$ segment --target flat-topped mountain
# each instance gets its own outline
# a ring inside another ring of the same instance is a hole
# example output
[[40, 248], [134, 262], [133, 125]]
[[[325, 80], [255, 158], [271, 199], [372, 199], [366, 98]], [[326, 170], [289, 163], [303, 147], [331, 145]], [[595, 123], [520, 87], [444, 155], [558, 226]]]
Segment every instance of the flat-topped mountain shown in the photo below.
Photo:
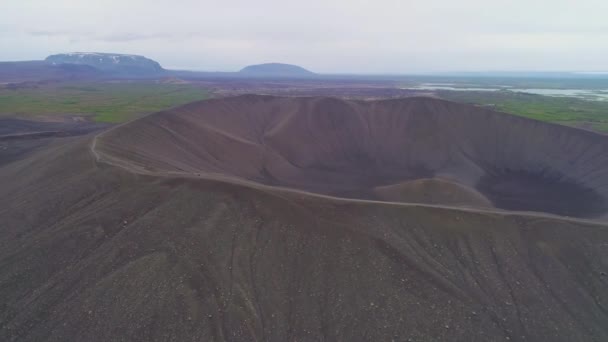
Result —
[[71, 64], [88, 65], [103, 71], [107, 71], [117, 73], [146, 74], [158, 74], [164, 72], [164, 70], [159, 63], [143, 56], [135, 55], [107, 53], [89, 52], [76, 52], [72, 53], [58, 54], [49, 56], [44, 60], [52, 65]]
[[265, 77], [308, 77], [316, 75], [316, 74], [299, 66], [295, 65], [279, 63], [265, 63], [263, 64], [251, 65], [244, 68], [239, 71], [239, 73], [248, 75], [252, 76]]

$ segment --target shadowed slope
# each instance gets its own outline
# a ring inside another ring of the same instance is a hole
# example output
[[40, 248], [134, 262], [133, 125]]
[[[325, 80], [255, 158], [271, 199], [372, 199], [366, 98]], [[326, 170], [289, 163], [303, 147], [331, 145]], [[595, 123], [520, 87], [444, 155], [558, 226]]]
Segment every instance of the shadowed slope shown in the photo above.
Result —
[[606, 137], [583, 131], [494, 112], [485, 109], [428, 98], [416, 98], [370, 102], [350, 101], [328, 98], [285, 98], [248, 95], [233, 98], [200, 102], [156, 114], [109, 132], [99, 139], [97, 150], [105, 158], [136, 169], [158, 172], [185, 172], [195, 174], [220, 174], [265, 184], [293, 188], [337, 196], [382, 200], [373, 189], [423, 178], [438, 178], [467, 187], [472, 194], [477, 192], [502, 209], [546, 212], [579, 217], [597, 217], [606, 215], [608, 208], [608, 141]]
[[0, 341], [294, 341], [388, 341], [393, 340], [482, 341], [603, 341], [608, 339], [607, 227], [551, 218], [482, 213], [417, 206], [336, 200], [276, 189], [248, 187], [182, 175], [159, 177], [135, 173], [94, 160], [90, 153], [88, 140], [78, 139], [63, 145], [54, 145], [32, 157], [0, 167]]

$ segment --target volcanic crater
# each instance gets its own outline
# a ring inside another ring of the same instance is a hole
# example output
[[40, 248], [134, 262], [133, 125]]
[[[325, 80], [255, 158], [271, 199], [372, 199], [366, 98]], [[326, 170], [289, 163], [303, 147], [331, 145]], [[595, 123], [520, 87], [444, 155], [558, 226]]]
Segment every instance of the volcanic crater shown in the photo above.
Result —
[[221, 178], [231, 181], [287, 188], [337, 197], [367, 200], [539, 212], [583, 218], [606, 218], [608, 210], [608, 138], [594, 133], [505, 114], [478, 107], [431, 98], [413, 98], [373, 101], [355, 101], [321, 97], [280, 97], [256, 95], [245, 95], [237, 97], [202, 101], [154, 114], [104, 133], [95, 141], [95, 151], [100, 159], [143, 173]]
[[[51, 137], [45, 146], [24, 145], [23, 152], [0, 166], [0, 341], [530, 341], [608, 341], [608, 226], [606, 222], [608, 138], [590, 132], [538, 122], [477, 107], [428, 98], [369, 101], [352, 101], [329, 98], [288, 98], [250, 95], [198, 102], [151, 115], [95, 135]], [[11, 136], [7, 151], [28, 140]]]

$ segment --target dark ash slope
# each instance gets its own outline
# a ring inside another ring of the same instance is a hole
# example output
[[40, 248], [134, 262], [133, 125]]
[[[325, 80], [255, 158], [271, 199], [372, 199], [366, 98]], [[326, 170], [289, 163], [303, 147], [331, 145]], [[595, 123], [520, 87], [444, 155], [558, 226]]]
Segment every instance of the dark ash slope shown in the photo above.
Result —
[[[608, 209], [608, 137], [571, 128], [539, 122], [475, 107], [429, 98], [415, 98], [369, 102], [340, 100], [329, 98], [285, 98], [247, 95], [233, 98], [200, 102], [156, 114], [110, 132], [98, 141], [98, 150], [106, 158], [144, 170], [160, 172], [184, 172], [194, 174], [216, 173], [265, 184], [293, 188], [337, 196], [381, 200], [398, 200], [402, 189], [426, 189], [411, 181], [437, 182], [429, 188], [450, 187], [450, 204], [474, 206], [490, 203], [499, 208], [524, 211], [537, 211], [579, 217], [595, 218], [605, 216]], [[435, 197], [422, 192], [417, 196], [407, 195], [403, 201], [426, 202]], [[447, 205], [438, 197], [429, 202]]]
[[[96, 163], [89, 148], [90, 139], [74, 138], [72, 143], [54, 145], [29, 158], [0, 167], [0, 341], [408, 341], [604, 341], [608, 339], [608, 248], [608, 227], [543, 217], [481, 213], [426, 207], [333, 200], [299, 193], [237, 185], [185, 176], [163, 177], [147, 176], [102, 163]], [[107, 145], [112, 135], [102, 137]], [[140, 145], [142, 152], [153, 146]]]
[[58, 139], [74, 136], [88, 134], [95, 131], [99, 131], [109, 126], [108, 124], [96, 123], [75, 118], [61, 122], [48, 122], [36, 121], [12, 118], [0, 118], [0, 166], [25, 158], [34, 151], [42, 148]]

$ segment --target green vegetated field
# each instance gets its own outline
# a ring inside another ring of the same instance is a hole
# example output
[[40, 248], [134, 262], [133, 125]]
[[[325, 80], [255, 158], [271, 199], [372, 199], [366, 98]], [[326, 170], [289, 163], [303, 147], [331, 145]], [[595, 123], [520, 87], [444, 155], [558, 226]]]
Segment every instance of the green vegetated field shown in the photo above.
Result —
[[453, 101], [487, 106], [495, 110], [522, 116], [543, 121], [590, 129], [603, 132], [608, 132], [608, 101], [593, 101], [570, 97], [555, 97], [508, 91], [436, 91], [437, 95], [445, 99]]
[[158, 111], [189, 102], [209, 98], [209, 90], [190, 84], [168, 84], [145, 82], [127, 82], [122, 83], [60, 83], [14, 88], [5, 87], [0, 89], [0, 116], [15, 116], [26, 117], [68, 115], [77, 115], [90, 116], [96, 121], [101, 122], [118, 123], [130, 120], [144, 114]]

